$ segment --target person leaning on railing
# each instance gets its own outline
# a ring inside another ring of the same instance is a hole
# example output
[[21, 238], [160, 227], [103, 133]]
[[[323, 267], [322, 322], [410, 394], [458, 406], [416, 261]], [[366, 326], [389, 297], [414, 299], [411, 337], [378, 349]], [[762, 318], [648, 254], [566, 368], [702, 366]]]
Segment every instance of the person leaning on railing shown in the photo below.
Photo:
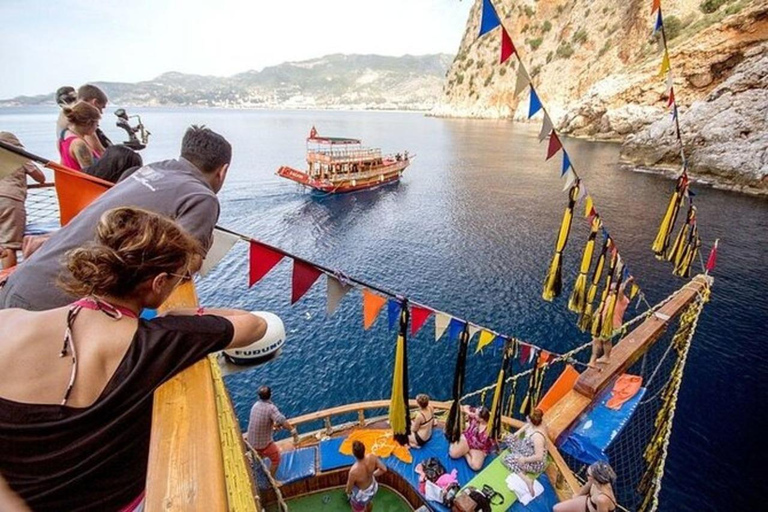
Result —
[[265, 319], [242, 310], [176, 311], [149, 321], [137, 318], [142, 309], [159, 307], [180, 283], [190, 279], [190, 269], [200, 244], [172, 220], [145, 210], [125, 207], [106, 211], [97, 226], [96, 240], [68, 253], [61, 286], [79, 299], [66, 306], [37, 313], [14, 308], [0, 311], [0, 477], [35, 511], [134, 511], [141, 505], [147, 472], [154, 391], [167, 380], [210, 353], [227, 348], [243, 348], [263, 338], [267, 327]]

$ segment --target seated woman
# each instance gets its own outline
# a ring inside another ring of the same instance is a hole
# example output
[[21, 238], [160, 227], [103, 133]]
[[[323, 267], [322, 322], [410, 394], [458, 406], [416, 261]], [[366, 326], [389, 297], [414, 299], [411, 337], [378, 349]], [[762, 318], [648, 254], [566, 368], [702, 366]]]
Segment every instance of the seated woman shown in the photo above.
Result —
[[587, 471], [588, 482], [580, 489], [575, 497], [557, 504], [553, 507], [553, 512], [613, 512], [618, 508], [612, 485], [616, 478], [615, 472], [607, 462], [599, 461], [590, 465]]
[[469, 466], [476, 471], [481, 469], [488, 454], [492, 452], [495, 446], [495, 442], [487, 435], [487, 430], [490, 413], [488, 409], [484, 407], [478, 410], [466, 406], [462, 406], [462, 411], [468, 415], [469, 424], [465, 431], [457, 442], [451, 444], [449, 448], [449, 454], [451, 458], [455, 458], [465, 457]]
[[98, 109], [92, 105], [82, 101], [77, 103], [72, 107], [64, 110], [68, 122], [67, 128], [59, 134], [58, 147], [62, 165], [75, 170], [82, 170], [92, 165], [102, 155], [97, 149], [89, 146], [86, 137], [93, 136], [96, 132], [101, 115]]
[[546, 427], [542, 422], [544, 413], [539, 409], [535, 409], [528, 418], [528, 422], [516, 432], [505, 437], [503, 443], [508, 446], [509, 452], [502, 460], [503, 464], [512, 472], [517, 474], [527, 483], [530, 493], [534, 496], [533, 481], [527, 474], [532, 473], [538, 474], [544, 471], [546, 465], [547, 449], [547, 439], [548, 435]]
[[34, 510], [109, 510], [132, 511], [141, 506], [147, 471], [154, 391], [167, 380], [207, 355], [220, 349], [246, 347], [265, 336], [266, 320], [241, 310], [180, 311], [148, 321], [137, 318], [142, 309], [159, 307], [179, 284], [190, 278], [189, 267], [194, 264], [198, 243], [172, 220], [141, 209], [125, 207], [106, 211], [98, 224], [95, 242], [68, 252], [66, 265], [70, 275], [59, 285], [81, 299], [68, 306], [41, 312], [10, 309], [0, 311], [0, 461], [0, 472], [12, 489]]
[[85, 173], [113, 183], [116, 183], [122, 179], [122, 175], [127, 172], [128, 175], [142, 166], [143, 162], [142, 158], [138, 153], [123, 145], [110, 145], [105, 151], [101, 157], [96, 162], [84, 169]]
[[420, 409], [412, 421], [411, 427], [412, 433], [409, 437], [409, 445], [415, 448], [419, 448], [425, 445], [431, 437], [435, 420], [433, 408], [429, 406], [430, 397], [425, 394], [420, 394], [416, 396], [416, 401]]

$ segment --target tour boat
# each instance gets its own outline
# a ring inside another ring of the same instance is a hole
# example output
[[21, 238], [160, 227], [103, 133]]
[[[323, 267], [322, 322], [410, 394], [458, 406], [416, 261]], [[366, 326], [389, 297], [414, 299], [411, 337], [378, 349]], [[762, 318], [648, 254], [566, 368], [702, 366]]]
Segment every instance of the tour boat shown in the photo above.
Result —
[[359, 139], [335, 137], [323, 137], [318, 135], [316, 129], [312, 127], [307, 142], [307, 170], [303, 171], [287, 166], [282, 166], [277, 170], [278, 175], [315, 190], [327, 193], [341, 193], [373, 188], [398, 181], [413, 157], [406, 151], [392, 155], [382, 155], [381, 149], [363, 147]]
[[[586, 468], [592, 460], [609, 459], [619, 475], [613, 491], [622, 510], [652, 511], [656, 509], [681, 381], [696, 326], [714, 281], [707, 274], [694, 277], [664, 300], [624, 324], [609, 363], [598, 369], [586, 367], [589, 342], [558, 356], [506, 336], [498, 378], [492, 368], [488, 387], [463, 391], [463, 374], [458, 373], [472, 337], [466, 322], [460, 336], [452, 401], [432, 401], [438, 420], [431, 441], [416, 451], [401, 447], [381, 456], [390, 470], [380, 478], [382, 500], [388, 500], [387, 510], [448, 511], [448, 507], [425, 498], [414, 467], [427, 457], [437, 457], [449, 473], [456, 469], [462, 490], [490, 486], [502, 496], [492, 506], [492, 511], [543, 511], [575, 494], [586, 477]], [[278, 441], [284, 456], [275, 478], [271, 477], [264, 461], [246, 445], [222, 376], [222, 358], [212, 354], [179, 374], [155, 390], [144, 510], [151, 512], [191, 510], [253, 512], [272, 510], [350, 510], [342, 491], [352, 459], [344, 450], [344, 442], [357, 433], [383, 431], [381, 442], [392, 441], [394, 430], [408, 431], [407, 414], [416, 404], [408, 399], [406, 346], [410, 315], [417, 316], [417, 306], [374, 285], [321, 266], [242, 235], [236, 237], [251, 244], [251, 254], [269, 255], [258, 264], [292, 257], [296, 300], [324, 273], [330, 289], [357, 286], [366, 294], [392, 295], [379, 300], [401, 300], [400, 325], [395, 355], [391, 399], [341, 405], [289, 419], [301, 432], [300, 442]], [[446, 433], [454, 432], [461, 415], [452, 414], [458, 404], [490, 405], [496, 436], [523, 426], [524, 409], [534, 403], [542, 411], [549, 431], [547, 468], [537, 478], [544, 488], [543, 494], [524, 506], [505, 481], [509, 474], [502, 462], [504, 453], [489, 455], [481, 471], [472, 471], [463, 459], [453, 460], [448, 455]], [[0, 142], [0, 164], [12, 167], [30, 158], [53, 170], [56, 183], [30, 190], [28, 209], [31, 222], [55, 213], [63, 225], [112, 185]], [[179, 287], [159, 310], [198, 306], [195, 284], [189, 281]], [[642, 386], [615, 409], [608, 402], [623, 374], [643, 379]], [[281, 346], [285, 334], [279, 325], [271, 339]], [[521, 361], [515, 371], [508, 359]], [[396, 162], [404, 168], [408, 158]], [[317, 390], [306, 389], [308, 398]]]

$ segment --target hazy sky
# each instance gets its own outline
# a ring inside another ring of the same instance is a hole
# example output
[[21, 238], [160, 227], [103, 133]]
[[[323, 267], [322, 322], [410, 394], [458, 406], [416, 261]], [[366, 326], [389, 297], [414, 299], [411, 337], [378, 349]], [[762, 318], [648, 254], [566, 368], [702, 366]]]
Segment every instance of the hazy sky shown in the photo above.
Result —
[[368, 53], [399, 56], [405, 54], [456, 53], [462, 36], [472, 0], [47, 0], [0, 0], [0, 98], [47, 93], [62, 85], [77, 86], [88, 81], [137, 81], [150, 79], [168, 71], [225, 76], [287, 61], [304, 60], [332, 53]]

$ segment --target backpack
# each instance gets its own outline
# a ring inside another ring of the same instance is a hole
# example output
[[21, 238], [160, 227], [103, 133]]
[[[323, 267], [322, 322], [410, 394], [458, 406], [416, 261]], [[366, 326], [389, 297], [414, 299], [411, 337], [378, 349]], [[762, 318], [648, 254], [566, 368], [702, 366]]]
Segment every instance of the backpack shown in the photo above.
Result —
[[451, 508], [456, 498], [460, 491], [460, 487], [458, 483], [452, 481], [442, 492], [442, 504], [449, 508]]
[[433, 457], [431, 457], [424, 460], [421, 465], [426, 479], [432, 482], [436, 482], [437, 479], [445, 473], [445, 469], [438, 459]]

